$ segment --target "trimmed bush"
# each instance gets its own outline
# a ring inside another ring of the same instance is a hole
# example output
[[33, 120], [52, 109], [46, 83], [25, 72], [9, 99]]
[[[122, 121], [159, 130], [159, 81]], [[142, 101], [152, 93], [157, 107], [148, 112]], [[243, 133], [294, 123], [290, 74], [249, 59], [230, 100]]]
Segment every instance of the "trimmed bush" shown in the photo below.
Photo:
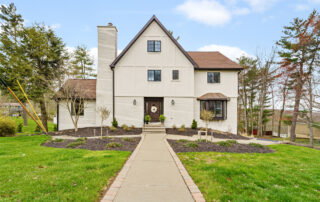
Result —
[[122, 125], [123, 130], [128, 131], [130, 131], [130, 128], [125, 124]]
[[113, 118], [112, 125], [113, 127], [117, 128], [118, 127], [118, 123], [116, 119], [117, 118]]
[[159, 120], [162, 124], [166, 119], [166, 118], [162, 113], [159, 117]]
[[180, 132], [185, 132], [185, 125], [183, 125], [177, 130]]
[[135, 129], [136, 128], [133, 124], [131, 127], [131, 129]]
[[54, 128], [53, 129], [54, 131], [58, 131], [58, 127], [57, 124], [54, 124]]
[[249, 143], [249, 145], [257, 148], [264, 148], [264, 146], [260, 144], [256, 143]]
[[23, 133], [23, 123], [19, 123], [17, 127], [17, 132], [21, 133], [22, 131]]
[[1, 117], [0, 115], [0, 137], [10, 136], [14, 136], [16, 131], [16, 129], [15, 120], [14, 122], [11, 118], [7, 117]]
[[151, 116], [150, 115], [146, 115], [144, 119], [146, 123], [149, 123], [151, 120]]
[[186, 143], [185, 146], [192, 148], [197, 148], [198, 146], [198, 144], [193, 142], [188, 142], [190, 143]]
[[176, 125], [173, 125], [172, 127], [175, 131], [177, 129]]
[[110, 142], [112, 143], [108, 143], [106, 146], [106, 148], [115, 148], [122, 147], [122, 144], [115, 142]]
[[197, 129], [197, 121], [194, 119], [193, 119], [191, 127], [193, 129]]
[[110, 129], [111, 132], [113, 132], [117, 130], [117, 128], [113, 126], [111, 126]]

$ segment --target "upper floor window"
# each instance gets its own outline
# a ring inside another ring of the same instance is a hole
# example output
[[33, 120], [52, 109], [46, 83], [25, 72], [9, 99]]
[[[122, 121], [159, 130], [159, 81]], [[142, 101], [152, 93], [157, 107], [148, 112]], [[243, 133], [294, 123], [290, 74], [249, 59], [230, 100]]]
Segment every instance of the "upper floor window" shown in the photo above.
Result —
[[172, 80], [179, 80], [179, 70], [173, 70], [172, 73]]
[[148, 70], [148, 81], [161, 81], [161, 70]]
[[207, 82], [210, 83], [220, 83], [220, 72], [208, 72], [207, 75]]
[[152, 40], [148, 40], [147, 43], [147, 48], [148, 52], [161, 52], [161, 41]]

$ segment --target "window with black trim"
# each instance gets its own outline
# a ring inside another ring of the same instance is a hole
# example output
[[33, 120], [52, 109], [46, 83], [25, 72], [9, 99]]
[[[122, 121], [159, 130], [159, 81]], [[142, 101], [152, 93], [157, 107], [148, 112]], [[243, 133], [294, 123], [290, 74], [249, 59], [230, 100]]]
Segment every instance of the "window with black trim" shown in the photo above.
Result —
[[208, 72], [207, 75], [207, 82], [210, 83], [220, 83], [220, 72]]
[[161, 70], [148, 70], [148, 81], [161, 81]]
[[221, 120], [225, 120], [227, 117], [227, 101], [221, 100], [209, 100], [205, 101], [200, 101], [200, 111], [205, 110], [207, 110], [213, 112], [213, 119]]
[[179, 70], [173, 70], [172, 73], [172, 80], [179, 80]]
[[147, 43], [147, 51], [150, 52], [161, 52], [161, 41], [155, 40], [148, 40]]
[[78, 115], [83, 116], [84, 114], [84, 101], [76, 100], [76, 101], [71, 103], [71, 114], [74, 115]]

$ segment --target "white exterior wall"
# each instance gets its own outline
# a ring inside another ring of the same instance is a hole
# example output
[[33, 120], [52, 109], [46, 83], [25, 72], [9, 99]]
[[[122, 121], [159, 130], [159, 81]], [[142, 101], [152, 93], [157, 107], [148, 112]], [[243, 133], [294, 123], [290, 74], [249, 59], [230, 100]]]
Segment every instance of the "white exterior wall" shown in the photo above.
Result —
[[[164, 114], [167, 118], [165, 123], [166, 127], [170, 127], [174, 124], [178, 126], [184, 124], [190, 126], [193, 118], [194, 78], [194, 67], [167, 35], [154, 21], [136, 41], [117, 64], [115, 68], [115, 115], [120, 125], [124, 123], [128, 125], [132, 124], [138, 127], [143, 126], [144, 112], [144, 97], [164, 97]], [[147, 52], [147, 40], [161, 40], [161, 52]], [[147, 74], [148, 70], [161, 70], [161, 82], [156, 82], [148, 81]], [[172, 79], [172, 70], [179, 70], [179, 81], [173, 81]], [[176, 104], [172, 106], [170, 102], [173, 98]], [[137, 105], [133, 105], [134, 98], [137, 102]]]
[[[200, 71], [195, 71], [195, 94], [197, 98], [207, 93], [221, 93], [230, 98], [230, 101], [227, 101], [227, 120], [211, 121], [209, 127], [217, 130], [234, 133], [235, 135], [237, 132], [237, 108], [238, 86], [238, 71], [215, 71], [220, 73], [220, 83], [207, 83], [207, 72], [216, 72], [214, 71]], [[198, 127], [205, 127], [205, 123], [200, 119], [200, 101], [195, 99], [194, 111], [195, 113], [195, 118], [198, 123]]]
[[[84, 116], [80, 116], [79, 119], [78, 124], [78, 128], [89, 127], [95, 126], [96, 122], [96, 110], [95, 112], [96, 107], [96, 103], [93, 99], [92, 101], [85, 101]], [[60, 101], [59, 104], [59, 130], [72, 129], [74, 129], [74, 125], [73, 124], [69, 113], [67, 109], [67, 106], [65, 101]]]

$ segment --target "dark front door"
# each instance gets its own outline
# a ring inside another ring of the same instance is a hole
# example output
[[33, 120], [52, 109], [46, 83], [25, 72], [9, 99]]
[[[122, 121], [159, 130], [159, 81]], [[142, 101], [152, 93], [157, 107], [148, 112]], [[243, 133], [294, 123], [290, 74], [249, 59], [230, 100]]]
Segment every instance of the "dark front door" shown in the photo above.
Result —
[[159, 122], [159, 117], [162, 113], [163, 115], [163, 98], [145, 98], [145, 115], [149, 114], [151, 118], [151, 122]]

